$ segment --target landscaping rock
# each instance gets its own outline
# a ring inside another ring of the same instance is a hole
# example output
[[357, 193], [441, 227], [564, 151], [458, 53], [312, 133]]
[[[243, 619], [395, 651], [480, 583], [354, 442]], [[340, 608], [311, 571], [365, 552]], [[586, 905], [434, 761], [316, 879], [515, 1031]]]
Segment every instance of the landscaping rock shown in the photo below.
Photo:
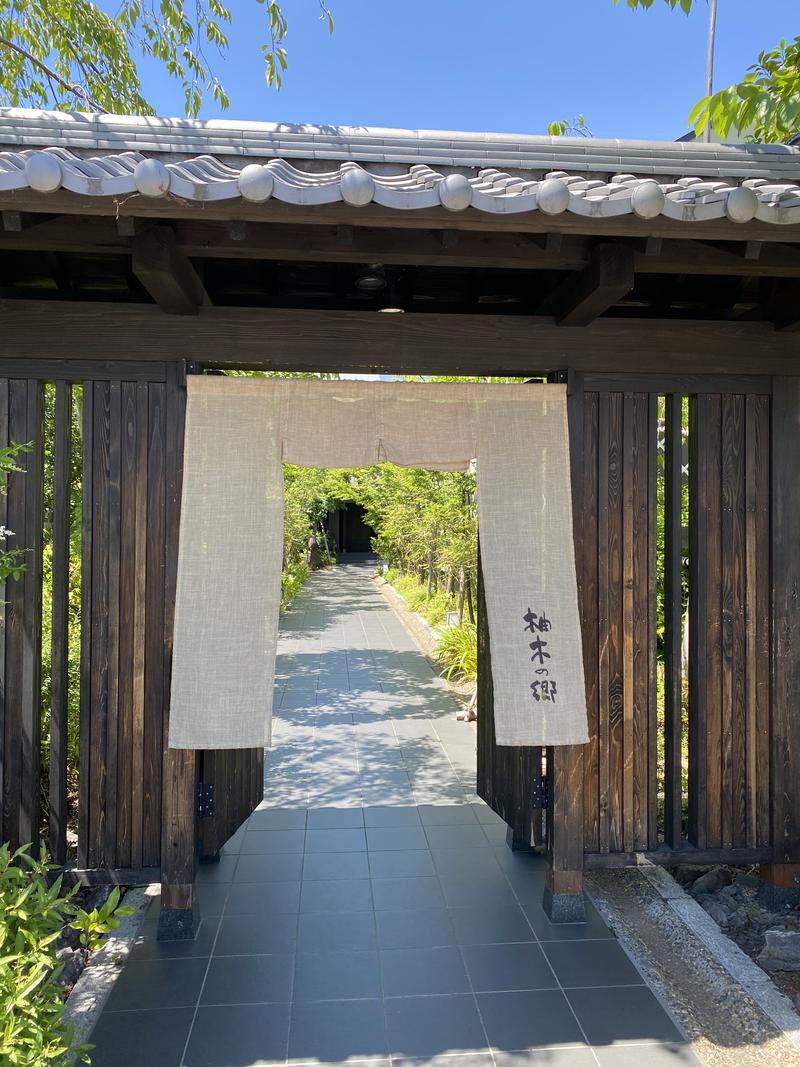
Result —
[[704, 895], [697, 900], [703, 908], [716, 923], [721, 926], [727, 925], [729, 916], [726, 910], [715, 897], [708, 895]]
[[715, 867], [700, 876], [692, 885], [690, 889], [691, 895], [696, 899], [705, 894], [715, 893], [730, 883], [731, 879], [730, 873], [722, 867]]
[[780, 928], [765, 930], [765, 945], [757, 960], [764, 969], [770, 971], [800, 971], [800, 931]]
[[101, 908], [107, 901], [114, 887], [111, 885], [104, 885], [96, 888], [88, 894], [83, 905], [84, 910], [88, 912]]
[[71, 950], [76, 949], [80, 946], [80, 939], [81, 935], [79, 931], [66, 924], [62, 929], [57, 942], [59, 949], [67, 949]]
[[59, 950], [56, 955], [63, 968], [55, 980], [57, 984], [65, 987], [71, 986], [75, 983], [85, 967], [84, 952], [66, 947]]

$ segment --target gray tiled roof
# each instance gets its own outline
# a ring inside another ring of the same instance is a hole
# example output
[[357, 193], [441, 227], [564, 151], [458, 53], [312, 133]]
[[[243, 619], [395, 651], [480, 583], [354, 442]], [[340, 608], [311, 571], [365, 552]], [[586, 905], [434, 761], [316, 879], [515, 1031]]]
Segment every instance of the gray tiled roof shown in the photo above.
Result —
[[686, 142], [623, 141], [346, 127], [327, 127], [59, 113], [20, 109], [0, 109], [0, 190], [30, 188], [45, 194], [62, 187], [85, 196], [105, 197], [138, 193], [148, 196], [172, 194], [194, 201], [274, 199], [308, 205], [342, 201], [358, 206], [373, 202], [403, 210], [443, 206], [455, 211], [471, 209], [490, 213], [569, 212], [599, 218], [632, 213], [648, 219], [660, 215], [687, 222], [726, 217], [741, 223], [752, 219], [783, 224], [800, 222], [800, 149], [781, 145], [727, 145]]

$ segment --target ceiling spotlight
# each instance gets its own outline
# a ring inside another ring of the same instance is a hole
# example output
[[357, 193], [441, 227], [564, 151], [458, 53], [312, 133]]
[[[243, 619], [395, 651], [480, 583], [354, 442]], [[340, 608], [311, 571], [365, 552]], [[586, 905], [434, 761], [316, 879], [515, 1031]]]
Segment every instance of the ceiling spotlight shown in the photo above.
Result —
[[373, 294], [381, 292], [386, 288], [387, 284], [386, 276], [383, 267], [379, 264], [372, 264], [355, 278], [355, 287], [360, 291], [367, 294]]

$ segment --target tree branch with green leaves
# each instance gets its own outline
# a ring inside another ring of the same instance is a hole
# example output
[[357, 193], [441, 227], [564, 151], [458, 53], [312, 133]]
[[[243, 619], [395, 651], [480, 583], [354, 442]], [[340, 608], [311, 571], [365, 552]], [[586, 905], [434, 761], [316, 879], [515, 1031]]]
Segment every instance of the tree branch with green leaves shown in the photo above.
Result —
[[[0, 101], [9, 105], [141, 115], [154, 115], [154, 108], [143, 92], [137, 60], [152, 59], [183, 88], [185, 115], [196, 118], [209, 99], [225, 111], [230, 101], [217, 69], [229, 50], [228, 32], [234, 20], [233, 12], [219, 0], [196, 0], [192, 5], [173, 0], [123, 0], [113, 16], [89, 0], [0, 0]], [[286, 39], [289, 27], [281, 5], [275, 0], [251, 0], [264, 11], [264, 40], [261, 46], [266, 84], [279, 89], [287, 66]], [[333, 16], [326, 0], [317, 0], [322, 21], [333, 33]]]

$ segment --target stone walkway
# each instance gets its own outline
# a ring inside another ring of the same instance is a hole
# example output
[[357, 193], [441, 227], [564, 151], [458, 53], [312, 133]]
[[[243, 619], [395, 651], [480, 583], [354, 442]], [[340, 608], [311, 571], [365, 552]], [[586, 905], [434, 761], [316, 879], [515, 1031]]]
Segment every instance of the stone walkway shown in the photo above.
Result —
[[201, 926], [195, 943], [156, 943], [154, 910], [93, 1034], [95, 1067], [251, 1067], [270, 1064], [369, 1064], [373, 1067], [523, 1067], [661, 1067], [700, 1064], [591, 905], [585, 925], [551, 926], [541, 909], [544, 861], [507, 850], [503, 825], [475, 795], [475, 727], [456, 721], [453, 699], [371, 582], [369, 566], [348, 564], [314, 575], [282, 622], [273, 742], [267, 757], [264, 803], [226, 846], [220, 862], [200, 867]]

